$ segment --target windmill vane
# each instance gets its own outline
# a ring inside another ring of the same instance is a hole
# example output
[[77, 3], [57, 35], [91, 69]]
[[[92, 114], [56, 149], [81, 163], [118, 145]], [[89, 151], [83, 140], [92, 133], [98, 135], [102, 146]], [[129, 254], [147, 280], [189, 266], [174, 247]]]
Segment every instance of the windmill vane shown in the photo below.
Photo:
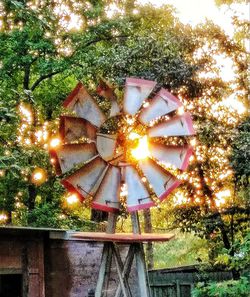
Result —
[[[137, 78], [127, 78], [122, 106], [119, 105], [114, 91], [103, 79], [97, 89], [97, 93], [109, 102], [110, 110], [107, 116], [101, 109], [95, 100], [80, 82], [64, 101], [63, 106], [76, 115], [60, 116], [60, 126], [59, 131], [60, 141], [56, 147], [51, 148], [51, 155], [58, 175], [70, 172], [74, 172], [62, 180], [62, 184], [71, 192], [77, 193], [82, 200], [93, 197], [90, 207], [109, 212], [118, 212], [121, 207], [120, 198], [126, 198], [126, 208], [130, 212], [149, 208], [156, 205], [157, 201], [151, 197], [158, 197], [158, 202], [164, 200], [175, 188], [179, 186], [180, 182], [173, 174], [169, 172], [163, 164], [169, 164], [175, 168], [182, 170], [187, 168], [189, 159], [192, 153], [192, 148], [188, 145], [166, 145], [163, 140], [169, 137], [189, 136], [195, 134], [190, 113], [175, 114], [177, 110], [184, 107], [180, 100], [163, 88], [150, 99], [148, 99], [156, 86], [156, 82]], [[83, 165], [74, 171], [75, 166]]]

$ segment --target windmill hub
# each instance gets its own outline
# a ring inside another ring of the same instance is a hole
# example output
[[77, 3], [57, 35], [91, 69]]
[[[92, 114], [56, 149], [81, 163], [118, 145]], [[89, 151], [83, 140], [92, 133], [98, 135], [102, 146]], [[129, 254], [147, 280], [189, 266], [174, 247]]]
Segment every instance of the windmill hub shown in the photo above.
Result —
[[[98, 151], [99, 153], [103, 158], [103, 159], [109, 162], [113, 165], [116, 165], [120, 162], [134, 163], [136, 159], [137, 160], [145, 158], [149, 156], [147, 141], [146, 130], [144, 126], [140, 122], [136, 121], [135, 117], [121, 116], [117, 116], [109, 119], [100, 127], [99, 132], [99, 136], [105, 138], [105, 146], [106, 144], [105, 154], [103, 154], [103, 148], [100, 144]], [[110, 139], [110, 145], [109, 149], [111, 151], [107, 154], [108, 149], [107, 144], [107, 138]]]

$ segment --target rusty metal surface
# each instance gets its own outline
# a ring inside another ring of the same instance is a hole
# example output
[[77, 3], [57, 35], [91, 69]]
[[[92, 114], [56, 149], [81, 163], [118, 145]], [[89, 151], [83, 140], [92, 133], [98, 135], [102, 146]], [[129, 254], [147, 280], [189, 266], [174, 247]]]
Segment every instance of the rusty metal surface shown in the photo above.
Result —
[[96, 138], [96, 134], [97, 128], [94, 126], [89, 122], [88, 121], [81, 118], [66, 116], [62, 116], [61, 118], [60, 116], [60, 121], [59, 132], [61, 137], [63, 141], [67, 143], [68, 142], [78, 141], [79, 139], [83, 137], [87, 138], [91, 140], [95, 140]]
[[93, 208], [111, 212], [119, 210], [120, 204], [119, 200], [120, 186], [121, 173], [120, 168], [114, 166], [110, 166], [107, 171], [107, 172], [100, 185], [94, 197], [94, 199], [92, 205]]
[[187, 168], [189, 159], [193, 151], [191, 147], [187, 146], [167, 146], [163, 144], [157, 143], [151, 143], [153, 142], [149, 143], [149, 149], [151, 156], [161, 162], [175, 166], [175, 167], [183, 170]]
[[155, 193], [161, 200], [165, 198], [177, 185], [177, 182], [179, 186], [179, 184], [178, 180], [171, 174], [151, 159], [148, 158], [143, 160], [139, 161], [139, 166], [151, 185]]
[[189, 113], [184, 113], [183, 115], [179, 115], [158, 124], [148, 129], [148, 136], [153, 137], [159, 137], [178, 136], [186, 136], [195, 134], [195, 131], [194, 131], [191, 117]]
[[125, 92], [123, 104], [123, 108], [125, 112], [126, 113], [130, 115], [135, 115], [139, 110], [142, 105], [143, 101], [147, 98], [152, 91], [156, 84], [156, 82], [152, 81], [139, 79], [131, 78], [127, 78], [126, 81]]
[[154, 202], [151, 200], [150, 195], [142, 181], [136, 169], [132, 166], [125, 166], [124, 169], [124, 177], [127, 188], [127, 207], [129, 211], [133, 211], [148, 208], [154, 205]]
[[98, 152], [103, 159], [107, 161], [109, 161], [111, 160], [115, 157], [116, 143], [117, 136], [108, 134], [97, 133], [97, 137], [96, 144]]
[[149, 103], [149, 105], [142, 110], [140, 114], [139, 119], [143, 124], [147, 125], [153, 120], [164, 115], [166, 115], [171, 112], [179, 108], [182, 104], [179, 100], [166, 90], [165, 89], [161, 89], [156, 95]]
[[94, 157], [96, 154], [97, 156], [97, 151], [94, 143], [90, 143], [92, 144], [69, 144], [63, 145], [54, 151], [57, 155], [57, 158], [60, 165], [61, 171], [63, 173], [65, 173], [75, 167], [75, 166], [87, 161]]
[[87, 120], [94, 125], [98, 127], [99, 127], [105, 122], [106, 118], [94, 99], [89, 95], [87, 91], [83, 85], [79, 83], [76, 88], [75, 88], [64, 102], [63, 106], [73, 111], [75, 111], [78, 116]]
[[108, 167], [107, 163], [99, 157], [97, 157], [88, 163], [71, 175], [63, 180], [62, 179], [62, 184], [70, 191], [75, 191], [79, 193], [82, 197], [86, 198], [94, 195], [96, 192], [101, 183], [102, 179], [103, 179]]

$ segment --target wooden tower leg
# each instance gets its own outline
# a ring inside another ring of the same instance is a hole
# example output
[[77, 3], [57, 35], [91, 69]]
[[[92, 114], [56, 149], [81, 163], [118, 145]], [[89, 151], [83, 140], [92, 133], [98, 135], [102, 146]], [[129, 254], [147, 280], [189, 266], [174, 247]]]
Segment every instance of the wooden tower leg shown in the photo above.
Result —
[[[151, 297], [151, 294], [149, 284], [148, 275], [146, 265], [145, 257], [143, 247], [144, 246], [140, 243], [134, 243], [135, 251], [136, 264], [137, 268], [139, 286], [140, 292], [140, 296], [147, 297]], [[141, 233], [138, 215], [138, 212], [135, 212], [131, 213], [131, 214], [133, 233], [135, 234], [139, 234]]]
[[[109, 243], [105, 243], [103, 249], [102, 255], [101, 264], [99, 272], [98, 279], [95, 291], [95, 297], [102, 297], [105, 283], [106, 274], [111, 272], [110, 271], [112, 262], [112, 245]], [[117, 215], [112, 213], [109, 213], [108, 222], [106, 233], [110, 234], [115, 233]]]
[[[123, 279], [127, 279], [128, 280], [131, 269], [133, 262], [135, 250], [135, 248], [133, 244], [131, 244], [128, 251], [127, 257], [126, 257], [123, 269], [122, 276]], [[122, 297], [122, 291], [121, 284], [119, 283], [114, 297]]]

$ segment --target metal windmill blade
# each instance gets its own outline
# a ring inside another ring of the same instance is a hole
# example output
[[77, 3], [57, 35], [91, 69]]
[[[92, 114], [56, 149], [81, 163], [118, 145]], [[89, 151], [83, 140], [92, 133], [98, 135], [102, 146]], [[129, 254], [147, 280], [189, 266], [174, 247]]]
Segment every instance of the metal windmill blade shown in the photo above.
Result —
[[98, 209], [104, 211], [113, 212], [117, 212], [119, 209], [120, 201], [119, 203], [120, 181], [121, 175], [120, 168], [115, 166], [110, 166], [102, 181], [98, 190], [93, 200], [92, 205], [93, 208]]
[[96, 91], [101, 96], [107, 99], [111, 102], [111, 106], [110, 110], [109, 117], [112, 117], [117, 115], [120, 113], [121, 109], [117, 101], [117, 97], [114, 91], [114, 90], [105, 80], [101, 79], [99, 80], [99, 84]]
[[88, 121], [82, 118], [75, 117], [69, 116], [61, 116], [60, 119], [59, 133], [64, 143], [69, 143], [75, 141], [79, 141], [79, 139], [83, 137], [88, 139], [91, 140], [95, 140], [96, 136], [97, 128], [94, 126]]
[[189, 159], [193, 152], [193, 149], [189, 146], [167, 146], [163, 144], [157, 143], [150, 143], [149, 146], [150, 153], [152, 157], [166, 164], [172, 165], [172, 166], [182, 170], [184, 170], [188, 167], [188, 163]]
[[91, 197], [95, 195], [108, 169], [108, 164], [99, 157], [97, 157], [90, 161], [81, 168], [72, 174], [68, 177], [62, 180], [62, 184], [70, 191], [75, 191], [84, 199]]
[[179, 186], [181, 182], [171, 174], [151, 159], [149, 158], [148, 158], [143, 160], [139, 161], [139, 165], [146, 177], [149, 181], [153, 188], [157, 196], [161, 201], [177, 187]]
[[95, 101], [89, 94], [85, 88], [80, 82], [76, 87], [66, 99], [63, 104], [64, 107], [69, 109], [69, 110], [73, 111], [80, 117], [86, 120], [87, 120], [94, 125], [98, 127], [99, 127], [105, 122], [106, 118], [96, 102]]
[[150, 122], [177, 109], [182, 106], [182, 103], [174, 96], [169, 92], [166, 90], [162, 88], [155, 96], [151, 101], [149, 105], [143, 109], [139, 116], [139, 120], [144, 124], [149, 126]]
[[151, 207], [156, 205], [155, 204], [150, 197], [150, 194], [146, 187], [143, 183], [137, 171], [133, 166], [129, 165], [124, 168], [125, 170], [125, 182], [127, 186], [127, 207], [129, 211], [134, 211]]
[[123, 106], [119, 105], [113, 88], [102, 79], [97, 89], [97, 93], [109, 102], [110, 110], [105, 114], [95, 100], [80, 82], [62, 104], [76, 115], [61, 116], [59, 132], [62, 144], [50, 151], [57, 174], [70, 174], [63, 179], [62, 183], [69, 191], [78, 193], [82, 199], [92, 198], [91, 207], [109, 212], [119, 211], [121, 204], [125, 204], [127, 210], [131, 212], [156, 206], [156, 196], [159, 202], [165, 199], [174, 189], [180, 185], [180, 181], [174, 175], [167, 171], [164, 165], [168, 164], [183, 171], [187, 168], [189, 159], [192, 153], [192, 148], [187, 145], [175, 146], [166, 144], [166, 138], [174, 136], [179, 137], [193, 135], [194, 131], [191, 117], [188, 112], [181, 115], [176, 115], [176, 110], [183, 106], [181, 101], [165, 89], [161, 89], [153, 98], [148, 100], [148, 97], [156, 85], [157, 82], [134, 78], [126, 78]]
[[134, 116], [139, 110], [144, 101], [149, 95], [152, 91], [156, 85], [156, 82], [152, 81], [133, 78], [127, 78], [126, 81], [125, 93], [124, 98], [123, 106], [124, 112], [130, 115]]
[[182, 115], [178, 115], [170, 119], [160, 123], [148, 129], [148, 136], [153, 137], [159, 137], [180, 136], [186, 136], [195, 134], [193, 127], [192, 121], [191, 117], [189, 113], [186, 113]]
[[56, 149], [50, 151], [52, 158], [55, 158], [56, 168], [58, 168], [57, 173], [59, 175], [63, 173], [65, 173], [73, 168], [79, 164], [80, 164], [89, 160], [98, 154], [94, 143], [84, 143], [82, 144], [67, 144], [63, 145]]

